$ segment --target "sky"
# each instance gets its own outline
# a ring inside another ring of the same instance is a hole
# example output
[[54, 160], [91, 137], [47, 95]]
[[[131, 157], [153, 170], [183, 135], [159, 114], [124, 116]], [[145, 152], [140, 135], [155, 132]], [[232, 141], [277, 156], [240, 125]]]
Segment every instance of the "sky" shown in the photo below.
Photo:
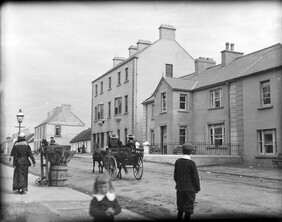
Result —
[[277, 1], [202, 1], [132, 1], [128, 1], [66, 2], [29, 2], [19, 3], [7, 2], [1, 5], [1, 80], [0, 84], [1, 96], [1, 141], [18, 131], [16, 115], [21, 108], [25, 116], [22, 125], [33, 134], [34, 128], [47, 118], [47, 113], [62, 104], [70, 104], [73, 112], [87, 127], [91, 127], [91, 82], [113, 67], [112, 59], [116, 56], [127, 58], [129, 45], [135, 45], [139, 39], [156, 42], [159, 37], [159, 25], [164, 24], [173, 25], [176, 29], [176, 41], [195, 59], [202, 57], [209, 57], [214, 59], [217, 65], [221, 63], [221, 51], [225, 49], [225, 42], [235, 43], [234, 50], [248, 54], [281, 42], [282, 38], [281, 2]]

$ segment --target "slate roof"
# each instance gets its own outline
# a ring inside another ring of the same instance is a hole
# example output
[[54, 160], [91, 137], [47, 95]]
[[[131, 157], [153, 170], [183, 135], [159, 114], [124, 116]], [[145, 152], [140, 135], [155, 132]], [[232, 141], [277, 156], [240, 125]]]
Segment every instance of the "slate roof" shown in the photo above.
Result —
[[55, 112], [46, 119], [41, 123], [38, 126], [45, 124], [51, 124], [56, 125], [54, 124], [60, 125], [77, 126], [85, 126], [85, 124], [74, 114], [69, 110], [66, 110], [62, 109], [56, 112]]
[[70, 142], [71, 143], [86, 141], [91, 140], [91, 129], [89, 128], [85, 130], [84, 130], [74, 137]]
[[[192, 80], [196, 80], [198, 81], [194, 88], [194, 89], [198, 89], [207, 86], [220, 83], [250, 75], [257, 74], [258, 72], [262, 72], [266, 70], [277, 68], [282, 66], [282, 46], [280, 43], [269, 47], [246, 55], [239, 57], [234, 60], [229, 64], [225, 66], [223, 66], [220, 64], [213, 67], [209, 68], [201, 73], [192, 77]], [[182, 78], [183, 79], [190, 79], [189, 75]]]
[[282, 45], [279, 43], [272, 46], [266, 48], [237, 58], [227, 65], [225, 67], [221, 64], [211, 67], [207, 69], [199, 74], [194, 73], [183, 76], [178, 78], [169, 77], [162, 77], [152, 96], [145, 100], [143, 103], [148, 103], [153, 101], [155, 99], [153, 97], [164, 80], [171, 88], [175, 90], [192, 91], [205, 87], [217, 84], [221, 84], [227, 81], [233, 80], [244, 77], [250, 75], [254, 75], [264, 71], [282, 67]]

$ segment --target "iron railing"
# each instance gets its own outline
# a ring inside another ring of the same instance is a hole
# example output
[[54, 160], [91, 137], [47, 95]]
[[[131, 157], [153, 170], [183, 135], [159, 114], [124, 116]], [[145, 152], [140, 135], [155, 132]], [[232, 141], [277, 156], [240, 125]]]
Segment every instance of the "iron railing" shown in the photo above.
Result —
[[[217, 144], [213, 144], [209, 142], [189, 142], [192, 143], [195, 148], [194, 152], [192, 153], [195, 155], [239, 155], [239, 143], [229, 143]], [[182, 149], [180, 144], [178, 143], [168, 143], [163, 146], [159, 144], [150, 145], [149, 148], [149, 153], [152, 154], [182, 154]]]

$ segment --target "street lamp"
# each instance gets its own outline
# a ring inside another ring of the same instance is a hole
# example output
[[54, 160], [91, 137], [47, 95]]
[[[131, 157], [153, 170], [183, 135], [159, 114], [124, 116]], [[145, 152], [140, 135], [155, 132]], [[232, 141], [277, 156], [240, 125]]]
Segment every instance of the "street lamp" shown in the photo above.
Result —
[[23, 114], [21, 109], [19, 109], [19, 111], [17, 115], [16, 115], [18, 123], [19, 123], [19, 133], [17, 134], [20, 134], [21, 124], [23, 120], [24, 116], [24, 114]]

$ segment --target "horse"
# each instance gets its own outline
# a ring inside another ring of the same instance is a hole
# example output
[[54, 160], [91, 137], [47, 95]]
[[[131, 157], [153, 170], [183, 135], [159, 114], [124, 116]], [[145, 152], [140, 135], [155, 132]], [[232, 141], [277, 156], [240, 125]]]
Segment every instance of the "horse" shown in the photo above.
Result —
[[92, 156], [93, 162], [93, 168], [92, 173], [96, 172], [95, 171], [95, 162], [98, 162], [98, 165], [99, 173], [103, 173], [103, 159], [106, 154], [106, 150], [104, 149], [95, 149], [93, 152]]

